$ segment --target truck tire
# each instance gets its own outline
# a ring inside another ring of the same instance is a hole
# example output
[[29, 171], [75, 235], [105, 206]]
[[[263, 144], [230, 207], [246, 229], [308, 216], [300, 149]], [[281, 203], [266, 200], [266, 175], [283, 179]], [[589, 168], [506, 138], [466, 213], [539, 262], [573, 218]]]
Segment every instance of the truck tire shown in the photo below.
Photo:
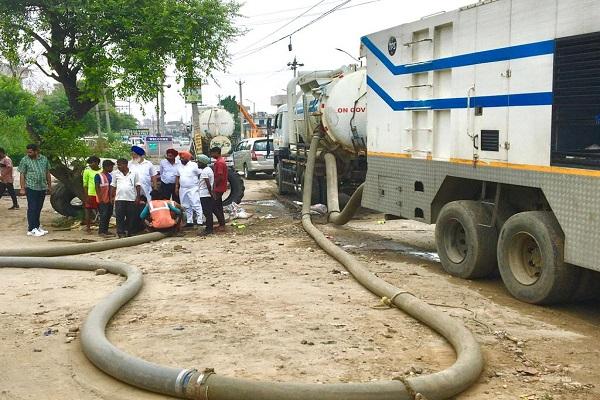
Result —
[[237, 204], [241, 203], [243, 198], [245, 189], [245, 185], [243, 180], [241, 176], [232, 168], [228, 168], [229, 194], [223, 200], [223, 206], [230, 205], [233, 201]]
[[516, 214], [507, 220], [500, 233], [498, 243], [498, 261], [501, 277], [508, 291], [516, 298], [522, 301], [534, 304], [548, 304], [562, 302], [571, 299], [578, 285], [581, 270], [564, 262], [564, 235], [552, 212], [530, 211]]
[[286, 195], [290, 192], [286, 189], [286, 185], [283, 184], [284, 178], [283, 173], [281, 169], [281, 163], [278, 163], [276, 167], [275, 176], [277, 188], [277, 193], [280, 195]]
[[68, 187], [61, 182], [57, 182], [52, 188], [50, 198], [50, 202], [54, 210], [63, 216], [79, 218], [83, 216], [83, 206], [72, 205], [72, 200], [78, 197]]
[[483, 226], [490, 223], [491, 219], [490, 212], [478, 201], [455, 201], [447, 204], [441, 210], [436, 223], [435, 234], [435, 239], [441, 263], [445, 271], [454, 276], [466, 279], [484, 278], [491, 275], [497, 268], [496, 252], [497, 232], [495, 228]]

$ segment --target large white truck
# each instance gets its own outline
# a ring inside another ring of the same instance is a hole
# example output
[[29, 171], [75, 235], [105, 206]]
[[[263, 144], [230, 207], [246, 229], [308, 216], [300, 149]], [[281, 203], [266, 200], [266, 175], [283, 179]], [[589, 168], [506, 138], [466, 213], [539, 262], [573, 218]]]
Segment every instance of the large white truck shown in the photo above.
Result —
[[[306, 157], [313, 134], [321, 133], [323, 137], [320, 148], [323, 154], [329, 152], [335, 154], [337, 160], [340, 192], [347, 199], [360, 184], [364, 182], [366, 172], [366, 70], [355, 65], [350, 65], [335, 70], [304, 72], [289, 82], [287, 89], [287, 103], [278, 108], [275, 118], [273, 138], [274, 162], [277, 183], [280, 194], [301, 193]], [[325, 170], [322, 155], [317, 160], [312, 202], [326, 204]]]
[[469, 279], [489, 276], [498, 267], [505, 286], [514, 297], [527, 302], [542, 304], [570, 300], [577, 287], [589, 283], [590, 271], [600, 271], [600, 0], [485, 0], [475, 4], [362, 37], [361, 52], [367, 59], [368, 147], [368, 170], [362, 205], [394, 216], [436, 224], [436, 242], [442, 265], [449, 274]]

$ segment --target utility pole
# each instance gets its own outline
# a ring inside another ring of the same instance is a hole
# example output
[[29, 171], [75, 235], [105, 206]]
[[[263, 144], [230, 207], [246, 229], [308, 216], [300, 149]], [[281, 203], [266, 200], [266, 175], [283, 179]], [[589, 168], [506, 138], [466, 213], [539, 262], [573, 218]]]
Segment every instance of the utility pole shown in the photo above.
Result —
[[160, 114], [160, 121], [161, 131], [164, 135], [166, 133], [165, 114], [166, 114], [164, 104], [164, 87], [161, 87], [160, 94], [160, 105], [161, 109]]
[[[240, 111], [239, 115], [240, 123], [240, 139], [241, 139], [245, 138], [244, 125], [244, 118], [242, 113]], [[243, 106], [242, 86], [245, 82], [241, 81], [236, 81], [236, 82], [239, 86], [239, 104], [242, 108]]]
[[160, 109], [159, 96], [159, 92], [157, 92], [156, 103], [156, 136], [160, 136]]
[[97, 126], [97, 134], [99, 138], [102, 136], [101, 131], [101, 120], [100, 113], [99, 104], [96, 104], [95, 109], [96, 118]]
[[295, 79], [297, 76], [297, 72], [298, 68], [304, 66], [304, 64], [297, 61], [296, 57], [295, 56], [293, 62], [289, 62], [287, 65], [292, 71], [293, 69], [294, 77]]
[[107, 90], [103, 90], [103, 95], [105, 110], [105, 114], [107, 130], [107, 133], [110, 134], [112, 133], [111, 126], [110, 116], [109, 111], [109, 105], [107, 100], [106, 91]]

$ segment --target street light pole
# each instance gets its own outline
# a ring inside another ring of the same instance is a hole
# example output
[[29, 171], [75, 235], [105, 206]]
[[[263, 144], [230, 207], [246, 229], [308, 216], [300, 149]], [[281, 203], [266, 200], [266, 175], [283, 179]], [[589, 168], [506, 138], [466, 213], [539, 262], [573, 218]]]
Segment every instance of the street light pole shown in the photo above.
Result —
[[359, 59], [355, 57], [348, 52], [344, 50], [339, 48], [335, 48], [335, 50], [339, 51], [346, 54], [347, 55], [357, 62], [359, 62], [361, 67], [362, 67], [362, 60]]

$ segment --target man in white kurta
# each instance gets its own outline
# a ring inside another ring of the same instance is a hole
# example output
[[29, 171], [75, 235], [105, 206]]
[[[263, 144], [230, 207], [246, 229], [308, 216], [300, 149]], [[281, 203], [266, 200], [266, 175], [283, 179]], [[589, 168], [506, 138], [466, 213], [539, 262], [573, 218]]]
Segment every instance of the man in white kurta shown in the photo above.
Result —
[[132, 158], [128, 164], [128, 168], [138, 176], [139, 181], [141, 188], [141, 194], [145, 196], [148, 202], [152, 200], [150, 194], [153, 189], [153, 183], [156, 178], [157, 171], [151, 161], [145, 159], [145, 150], [138, 146], [132, 146], [131, 150], [132, 154]]
[[194, 226], [194, 214], [195, 212], [198, 224], [202, 224], [202, 220], [203, 216], [199, 188], [199, 179], [201, 172], [196, 162], [191, 161], [192, 155], [188, 152], [184, 151], [179, 153], [181, 163], [178, 167], [178, 172], [176, 180], [176, 191], [180, 199], [180, 203], [185, 210], [187, 221], [186, 227]]

